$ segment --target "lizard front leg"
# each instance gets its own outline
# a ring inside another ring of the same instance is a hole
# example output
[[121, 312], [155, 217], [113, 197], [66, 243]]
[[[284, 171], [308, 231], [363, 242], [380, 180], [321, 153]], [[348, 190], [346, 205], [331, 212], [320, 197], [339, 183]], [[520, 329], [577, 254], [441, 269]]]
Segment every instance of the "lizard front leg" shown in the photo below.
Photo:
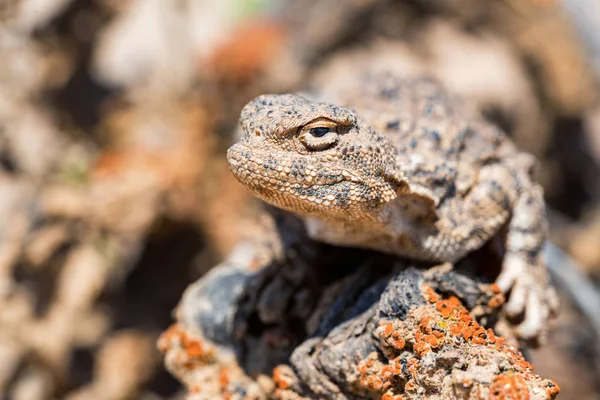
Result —
[[[550, 315], [557, 307], [556, 295], [550, 286], [548, 273], [541, 257], [541, 251], [546, 235], [546, 220], [543, 196], [541, 187], [532, 182], [529, 174], [516, 172], [528, 170], [522, 167], [517, 170], [503, 164], [492, 164], [482, 168], [479, 174], [478, 182], [464, 198], [441, 209], [440, 216], [433, 229], [421, 231], [415, 242], [425, 253], [447, 261], [454, 261], [480, 247], [494, 236], [508, 221], [508, 230], [505, 255], [501, 272], [496, 282], [505, 293], [510, 292], [510, 297], [505, 309], [508, 315], [515, 316], [525, 312], [524, 321], [516, 328], [516, 333], [523, 338], [533, 338], [543, 333], [544, 324]], [[521, 163], [527, 161], [517, 157], [514, 163]]]
[[558, 306], [557, 296], [551, 286], [547, 269], [542, 259], [542, 248], [546, 238], [546, 217], [542, 189], [535, 183], [531, 188], [522, 192], [515, 205], [508, 228], [506, 250], [502, 271], [497, 279], [497, 283], [504, 292], [512, 288], [509, 300], [505, 306], [505, 310], [508, 315], [515, 316], [525, 312], [524, 320], [517, 328], [517, 334], [525, 339], [543, 335], [545, 324], [551, 313], [555, 312]]
[[415, 257], [426, 260], [454, 262], [471, 252], [479, 248], [494, 236], [509, 219], [512, 207], [517, 198], [516, 190], [512, 189], [517, 187], [516, 179], [511, 170], [502, 164], [494, 164], [481, 167], [477, 181], [464, 196], [457, 196], [438, 206], [435, 211], [437, 215], [435, 220], [430, 223], [412, 223], [412, 229], [408, 233], [411, 238], [409, 245], [414, 248]]

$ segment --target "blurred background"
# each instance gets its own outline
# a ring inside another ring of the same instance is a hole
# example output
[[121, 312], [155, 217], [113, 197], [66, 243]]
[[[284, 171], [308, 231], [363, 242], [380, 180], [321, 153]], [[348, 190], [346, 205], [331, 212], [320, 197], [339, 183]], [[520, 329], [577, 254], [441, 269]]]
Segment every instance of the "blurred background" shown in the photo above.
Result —
[[[552, 240], [578, 262], [577, 269], [585, 275], [581, 283], [597, 288], [600, 283], [600, 2], [591, 0], [0, 0], [0, 399], [29, 400], [60, 399], [183, 399], [183, 389], [163, 368], [155, 339], [173, 322], [171, 314], [185, 288], [226, 256], [237, 241], [253, 232], [257, 205], [228, 174], [224, 151], [232, 143], [241, 107], [254, 96], [267, 92], [294, 91], [312, 85], [341, 84], [359, 68], [394, 69], [407, 74], [424, 73], [435, 76], [453, 91], [476, 103], [484, 116], [507, 131], [521, 148], [535, 154], [541, 162], [539, 176], [547, 195]], [[546, 347], [531, 353], [538, 374], [559, 382], [563, 399], [600, 399], [599, 334], [569, 294], [580, 289], [574, 286], [561, 291], [562, 309]], [[590, 298], [584, 299], [593, 310], [600, 311]]]

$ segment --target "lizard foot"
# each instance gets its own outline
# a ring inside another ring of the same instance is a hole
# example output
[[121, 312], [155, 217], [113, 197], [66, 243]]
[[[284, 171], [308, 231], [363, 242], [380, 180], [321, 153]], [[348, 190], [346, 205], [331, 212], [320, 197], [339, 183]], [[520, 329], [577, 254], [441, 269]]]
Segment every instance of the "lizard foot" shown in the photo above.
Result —
[[510, 295], [503, 309], [509, 317], [514, 317], [524, 314], [524, 319], [515, 328], [516, 335], [523, 339], [544, 339], [547, 332], [547, 322], [556, 312], [558, 308], [558, 300], [555, 290], [550, 284], [547, 272], [543, 265], [532, 265], [521, 257], [509, 254], [504, 262], [502, 271], [495, 282], [505, 294], [510, 291]]

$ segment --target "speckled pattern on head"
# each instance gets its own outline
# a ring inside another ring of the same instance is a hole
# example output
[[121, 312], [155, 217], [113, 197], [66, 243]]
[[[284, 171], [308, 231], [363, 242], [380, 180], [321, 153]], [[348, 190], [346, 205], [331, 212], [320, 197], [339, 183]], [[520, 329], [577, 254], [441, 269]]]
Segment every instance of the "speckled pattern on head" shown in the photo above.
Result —
[[[378, 133], [358, 120], [354, 111], [328, 104], [312, 102], [298, 95], [281, 95], [264, 95], [257, 98], [244, 107], [241, 114], [241, 121], [244, 134], [241, 141], [229, 150], [228, 158], [232, 172], [263, 200], [288, 210], [306, 215], [320, 216], [325, 212], [330, 217], [343, 221], [349, 218], [368, 218], [376, 207], [395, 198], [399, 184], [384, 180], [385, 171], [393, 169], [394, 149], [387, 137]], [[335, 125], [336, 143], [321, 151], [315, 151], [305, 146], [298, 134], [299, 129], [315, 120], [324, 125]], [[359, 143], [355, 140], [357, 136], [364, 137]]]
[[229, 166], [235, 177], [257, 196], [266, 202], [301, 215], [312, 238], [336, 245], [368, 248], [425, 261], [455, 261], [484, 244], [507, 226], [505, 263], [497, 282], [504, 291], [513, 290], [505, 310], [516, 315], [528, 307], [527, 315], [518, 332], [526, 338], [538, 335], [556, 303], [540, 253], [545, 237], [546, 222], [542, 190], [532, 177], [535, 161], [530, 155], [518, 151], [502, 131], [483, 120], [465, 104], [450, 95], [435, 81], [425, 78], [403, 80], [392, 73], [366, 74], [334, 93], [314, 94], [318, 101], [293, 94], [260, 96], [245, 106], [241, 113], [242, 139], [228, 150]]

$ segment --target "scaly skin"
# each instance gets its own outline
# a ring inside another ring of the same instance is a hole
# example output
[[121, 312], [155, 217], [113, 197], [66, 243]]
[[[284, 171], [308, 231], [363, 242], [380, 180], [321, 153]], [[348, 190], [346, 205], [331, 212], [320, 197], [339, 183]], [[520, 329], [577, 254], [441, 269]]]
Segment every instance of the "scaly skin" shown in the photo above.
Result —
[[532, 177], [535, 161], [530, 155], [519, 152], [503, 132], [484, 121], [457, 99], [450, 96], [436, 83], [428, 79], [402, 80], [390, 73], [363, 77], [339, 93], [327, 93], [327, 102], [311, 100], [295, 94], [259, 96], [243, 108], [241, 115], [242, 139], [228, 150], [229, 166], [236, 178], [262, 200], [302, 217], [312, 238], [336, 245], [367, 248], [424, 261], [453, 262], [481, 246], [497, 234], [503, 226], [507, 228], [505, 261], [496, 283], [506, 292], [513, 289], [505, 310], [511, 315], [518, 315], [526, 309], [525, 318], [515, 331], [523, 338], [534, 338], [542, 333], [546, 321], [556, 306], [556, 297], [550, 285], [546, 269], [541, 260], [541, 250], [546, 234], [546, 221], [542, 190]]

